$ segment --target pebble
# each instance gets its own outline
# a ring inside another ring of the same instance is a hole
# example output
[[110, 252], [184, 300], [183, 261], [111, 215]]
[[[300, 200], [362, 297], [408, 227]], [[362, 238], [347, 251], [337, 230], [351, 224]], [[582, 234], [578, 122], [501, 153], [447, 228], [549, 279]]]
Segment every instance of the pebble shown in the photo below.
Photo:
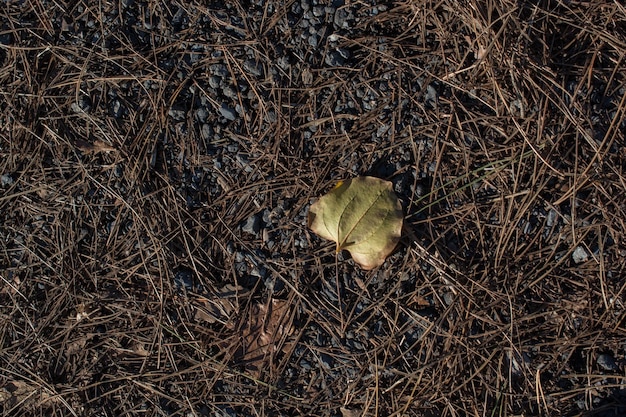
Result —
[[13, 44], [13, 39], [14, 41], [13, 34], [9, 31], [7, 30], [3, 30], [0, 34], [0, 44], [6, 45], [10, 45]]
[[208, 124], [203, 124], [200, 132], [202, 139], [206, 140], [210, 140], [213, 136], [213, 131], [212, 127]]
[[261, 63], [258, 63], [253, 60], [248, 60], [244, 62], [243, 66], [244, 70], [248, 72], [248, 73], [257, 77], [262, 77], [264, 74], [263, 67]]
[[619, 367], [616, 361], [612, 355], [606, 354], [600, 354], [597, 358], [597, 362], [598, 366], [604, 370], [609, 371], [615, 371], [619, 370]]
[[332, 67], [343, 66], [345, 65], [347, 60], [350, 56], [350, 52], [344, 48], [339, 48], [330, 52], [326, 55], [325, 62]]
[[347, 10], [342, 8], [337, 10], [334, 15], [334, 19], [333, 22], [336, 27], [340, 29], [347, 29], [351, 26], [350, 25], [348, 21], [351, 16]]
[[168, 112], [168, 115], [174, 119], [174, 120], [179, 121], [185, 120], [186, 114], [186, 112], [182, 109], [175, 108], [171, 108]]
[[225, 118], [228, 120], [232, 121], [236, 120], [237, 116], [237, 115], [236, 111], [232, 108], [225, 104], [222, 104], [222, 105], [219, 110], [220, 114]]
[[9, 174], [4, 174], [0, 176], [0, 185], [3, 187], [11, 186], [14, 182], [14, 181], [11, 175]]
[[116, 118], [120, 118], [125, 112], [125, 108], [124, 107], [119, 100], [118, 101], [117, 99], [112, 102], [110, 107], [111, 115]]
[[307, 371], [311, 370], [312, 368], [310, 362], [304, 359], [302, 359], [299, 363], [300, 367]]
[[434, 86], [431, 84], [427, 86], [427, 91], [425, 97], [425, 103], [432, 108], [436, 108], [438, 103], [438, 95], [437, 91]]
[[572, 254], [572, 258], [574, 262], [574, 263], [579, 264], [584, 262], [587, 261], [589, 256], [587, 252], [582, 246], [578, 246], [573, 252]]
[[195, 113], [196, 119], [201, 122], [204, 123], [207, 121], [208, 113], [205, 107], [201, 107], [197, 109]]
[[208, 82], [210, 87], [214, 89], [218, 89], [220, 87], [222, 80], [223, 79], [215, 75], [211, 75], [213, 76], [210, 76]]
[[248, 233], [256, 235], [259, 233], [262, 227], [262, 223], [261, 220], [257, 214], [250, 216], [246, 221], [242, 227], [242, 231]]

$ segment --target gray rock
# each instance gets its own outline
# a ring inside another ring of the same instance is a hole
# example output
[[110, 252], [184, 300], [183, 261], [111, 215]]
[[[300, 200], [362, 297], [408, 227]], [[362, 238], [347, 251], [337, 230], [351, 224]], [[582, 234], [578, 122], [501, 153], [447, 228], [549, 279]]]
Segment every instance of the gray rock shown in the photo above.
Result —
[[430, 106], [434, 108], [436, 108], [436, 107], [438, 103], [438, 95], [437, 91], [434, 86], [428, 84], [425, 99], [425, 103]]
[[200, 133], [203, 140], [210, 140], [213, 136], [213, 130], [210, 125], [206, 124], [203, 124]]
[[4, 174], [0, 176], [0, 184], [2, 187], [6, 187], [11, 185], [15, 182], [10, 174]]
[[343, 66], [346, 62], [350, 55], [348, 51], [342, 48], [329, 52], [326, 56], [325, 61], [328, 65], [335, 67], [338, 66]]
[[262, 227], [262, 223], [261, 220], [257, 214], [250, 216], [246, 221], [242, 227], [242, 231], [248, 233], [256, 235], [259, 233]]
[[337, 9], [334, 16], [334, 20], [333, 21], [336, 27], [340, 29], [346, 29], [350, 26], [348, 22], [349, 14], [345, 9]]
[[197, 120], [203, 123], [206, 122], [208, 115], [207, 109], [203, 107], [196, 109], [195, 115]]
[[220, 86], [222, 79], [219, 77], [215, 75], [213, 75], [209, 77], [209, 86], [214, 89], [218, 89]]
[[226, 97], [234, 100], [237, 99], [237, 93], [235, 89], [231, 86], [225, 86], [223, 89], [223, 95]]
[[619, 370], [619, 367], [616, 362], [613, 356], [612, 356], [608, 354], [599, 354], [597, 360], [596, 360], [599, 367], [607, 371], [615, 371]]
[[116, 118], [120, 118], [124, 113], [125, 111], [124, 107], [119, 100], [114, 100], [114, 101], [111, 106], [111, 112], [112, 116]]
[[256, 62], [253, 60], [248, 60], [244, 62], [243, 67], [247, 72], [257, 77], [262, 77], [264, 72], [261, 64]]
[[333, 359], [330, 355], [323, 353], [320, 355], [320, 359], [323, 366], [326, 370], [328, 370], [332, 369], [333, 363]]
[[575, 263], [578, 264], [587, 261], [587, 260], [589, 256], [587, 252], [582, 246], [578, 246], [574, 251], [572, 254], [572, 258]]
[[237, 116], [237, 114], [235, 110], [223, 103], [219, 110], [220, 114], [225, 118], [228, 120], [232, 121], [236, 120]]
[[186, 116], [186, 112], [182, 109], [176, 108], [172, 108], [168, 111], [168, 115], [177, 121], [182, 121], [184, 120]]
[[179, 289], [185, 288], [187, 291], [191, 291], [193, 288], [193, 271], [186, 268], [182, 268], [175, 272], [174, 278], [174, 282], [175, 286]]

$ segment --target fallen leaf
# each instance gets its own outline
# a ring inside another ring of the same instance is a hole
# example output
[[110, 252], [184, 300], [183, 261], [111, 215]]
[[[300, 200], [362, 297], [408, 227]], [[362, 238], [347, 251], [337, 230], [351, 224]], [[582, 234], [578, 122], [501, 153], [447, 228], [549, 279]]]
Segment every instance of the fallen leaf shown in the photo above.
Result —
[[100, 140], [96, 140], [92, 143], [78, 139], [75, 143], [78, 148], [85, 154], [95, 154], [103, 152], [112, 152], [117, 151], [117, 149], [109, 145], [105, 142]]
[[0, 388], [0, 402], [6, 409], [10, 409], [19, 405], [21, 410], [35, 409], [36, 407], [40, 407], [48, 402], [55, 403], [58, 401], [58, 396], [53, 396], [49, 390], [40, 386], [35, 385], [30, 381], [10, 380]]
[[269, 303], [255, 303], [251, 306], [246, 322], [242, 322], [242, 350], [236, 359], [245, 363], [247, 369], [254, 375], [259, 375], [263, 369], [267, 369], [272, 360], [273, 353], [287, 350], [288, 344], [285, 339], [293, 332], [290, 310], [290, 303], [285, 300], [274, 299]]
[[144, 344], [140, 342], [136, 342], [133, 346], [132, 348], [133, 352], [139, 356], [143, 357], [147, 357], [150, 356], [150, 351], [145, 348]]
[[349, 409], [345, 407], [341, 407], [340, 410], [342, 414], [342, 417], [360, 417], [362, 414], [361, 410], [355, 409]]
[[230, 319], [239, 308], [239, 299], [246, 291], [240, 286], [228, 284], [210, 297], [199, 297], [194, 304], [196, 309], [194, 318], [199, 321], [204, 321], [212, 324], [218, 322], [227, 326], [231, 324]]
[[346, 180], [338, 183], [336, 187], [312, 205], [309, 211], [308, 224], [312, 231], [322, 237], [336, 242], [336, 251], [348, 250], [356, 263], [366, 270], [372, 269], [382, 264], [388, 255], [393, 251], [400, 239], [403, 220], [402, 207], [392, 188], [392, 183], [375, 177], [364, 176]]

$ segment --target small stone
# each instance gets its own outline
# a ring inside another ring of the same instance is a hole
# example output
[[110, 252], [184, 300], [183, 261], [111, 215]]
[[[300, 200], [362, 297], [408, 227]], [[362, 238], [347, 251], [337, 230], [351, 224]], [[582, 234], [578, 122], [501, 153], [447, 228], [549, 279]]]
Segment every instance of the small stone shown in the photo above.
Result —
[[116, 118], [120, 118], [124, 113], [124, 108], [119, 100], [114, 100], [114, 101], [111, 106], [111, 112], [112, 116]]
[[333, 21], [336, 27], [340, 29], [345, 29], [349, 28], [348, 17], [349, 16], [348, 12], [344, 9], [337, 9], [334, 16], [334, 20]]
[[5, 33], [0, 33], [0, 44], [6, 45], [10, 45], [13, 44], [14, 38], [11, 32], [2, 30]]
[[181, 121], [185, 119], [186, 116], [186, 112], [182, 109], [175, 108], [171, 108], [168, 112], [168, 115], [177, 121]]
[[0, 185], [3, 187], [11, 186], [14, 182], [14, 181], [11, 175], [9, 174], [2, 174], [4, 175], [0, 176]]
[[261, 223], [261, 219], [256, 215], [251, 215], [246, 221], [242, 227], [242, 231], [248, 233], [256, 235], [260, 232], [262, 224]]
[[259, 278], [263, 279], [265, 278], [267, 274], [267, 270], [265, 267], [261, 266], [254, 266], [250, 271], [250, 275]]
[[248, 60], [244, 62], [243, 67], [247, 72], [257, 77], [261, 77], [263, 74], [263, 68], [261, 64], [257, 63], [253, 60]]
[[271, 277], [265, 279], [264, 282], [265, 287], [270, 291], [274, 291], [276, 280]]
[[345, 64], [346, 60], [341, 53], [337, 50], [333, 51], [331, 51], [326, 55], [325, 62], [329, 65], [334, 67], [338, 66], [342, 66]]
[[82, 111], [82, 110], [78, 104], [79, 103], [72, 103], [70, 107], [71, 109], [74, 113], [81, 113]]
[[222, 116], [228, 120], [232, 121], [236, 120], [237, 116], [237, 114], [235, 110], [225, 104], [222, 104], [222, 105], [219, 110], [219, 111]]
[[210, 140], [213, 136], [213, 131], [212, 127], [208, 124], [203, 124], [200, 133], [203, 140]]
[[233, 100], [237, 100], [237, 93], [235, 89], [231, 86], [225, 86], [222, 91], [222, 92], [224, 96]]
[[443, 294], [443, 300], [446, 305], [449, 306], [454, 302], [454, 294], [450, 292], [447, 292]]
[[425, 103], [429, 106], [433, 108], [437, 107], [438, 99], [438, 94], [434, 86], [428, 84], [425, 99]]
[[227, 67], [223, 64], [215, 64], [210, 66], [209, 71], [213, 74], [217, 76], [222, 78], [227, 77], [229, 73]]
[[207, 119], [208, 115], [208, 114], [207, 110], [203, 107], [199, 108], [198, 108], [195, 113], [197, 120], [203, 123], [205, 123]]
[[615, 360], [612, 355], [606, 354], [600, 354], [599, 356], [598, 354], [597, 362], [598, 366], [604, 370], [609, 371], [615, 371], [619, 370], [619, 366], [617, 364]]
[[572, 258], [575, 263], [579, 264], [588, 260], [588, 256], [589, 256], [587, 252], [582, 246], [578, 246], [574, 251], [572, 254]]
[[219, 87], [221, 82], [221, 78], [215, 75], [213, 75], [209, 77], [209, 86], [214, 89], [220, 88]]
[[555, 224], [556, 216], [557, 218], [557, 213], [554, 209], [550, 209], [546, 218], [546, 225], [547, 227], [551, 227]]

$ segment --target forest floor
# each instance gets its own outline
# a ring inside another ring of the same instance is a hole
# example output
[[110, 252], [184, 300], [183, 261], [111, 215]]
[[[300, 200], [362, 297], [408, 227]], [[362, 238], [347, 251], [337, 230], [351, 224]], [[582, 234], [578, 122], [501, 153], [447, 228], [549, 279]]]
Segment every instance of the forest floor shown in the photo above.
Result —
[[[626, 413], [626, 10], [621, 2], [541, 0], [394, 1], [300, 0], [171, 1], [2, 0], [0, 10], [0, 414], [63, 416], [451, 416], [618, 416]], [[308, 208], [339, 181], [364, 174], [391, 181], [405, 214], [403, 238], [382, 266], [367, 272], [307, 227]]]

